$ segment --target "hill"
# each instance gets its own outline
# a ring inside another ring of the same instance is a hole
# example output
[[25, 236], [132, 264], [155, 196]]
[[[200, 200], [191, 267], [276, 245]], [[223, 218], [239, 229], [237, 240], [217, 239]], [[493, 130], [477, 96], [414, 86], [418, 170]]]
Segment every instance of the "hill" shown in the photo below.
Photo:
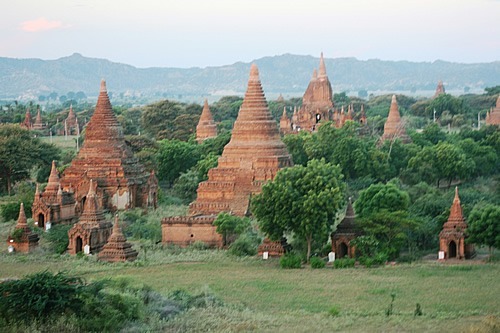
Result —
[[[140, 68], [103, 59], [89, 58], [77, 53], [70, 56], [54, 60], [0, 58], [0, 99], [34, 99], [41, 95], [56, 92], [60, 95], [70, 92], [82, 91], [89, 96], [95, 96], [98, 91], [98, 85], [101, 78], [105, 78], [112, 92], [120, 94], [139, 94], [143, 96], [166, 96], [187, 95], [204, 96], [212, 94], [217, 95], [226, 95], [244, 92], [250, 64], [241, 62], [226, 66], [199, 68]], [[467, 86], [475, 91], [500, 84], [500, 62], [470, 64], [454, 63], [444, 61], [426, 62], [386, 61], [374, 59], [364, 61], [353, 58], [326, 58], [325, 61], [330, 80], [335, 92], [344, 91], [356, 92], [362, 89], [370, 91], [387, 91], [434, 90], [439, 79], [443, 80], [447, 90], [462, 90]], [[318, 65], [319, 59], [311, 56], [286, 54], [278, 56], [264, 57], [254, 61], [260, 68], [262, 82], [266, 93], [301, 95], [306, 88], [313, 71]]]

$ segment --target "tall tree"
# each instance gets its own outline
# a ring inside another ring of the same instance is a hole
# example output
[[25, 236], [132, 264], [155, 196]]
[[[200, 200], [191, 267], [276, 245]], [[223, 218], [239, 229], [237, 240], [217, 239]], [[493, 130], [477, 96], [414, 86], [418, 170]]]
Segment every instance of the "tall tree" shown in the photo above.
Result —
[[469, 237], [467, 241], [473, 243], [480, 245], [484, 245], [489, 247], [490, 257], [494, 248], [500, 249], [500, 206], [491, 204], [485, 204], [487, 205], [480, 206], [476, 205], [470, 214], [468, 219], [469, 223], [469, 226], [467, 230]]
[[307, 241], [307, 260], [310, 259], [312, 241], [322, 241], [326, 242], [333, 226], [337, 213], [344, 204], [346, 187], [339, 167], [326, 162], [322, 160], [310, 160], [306, 166], [297, 165], [293, 167], [280, 170], [273, 181], [264, 185], [261, 193], [253, 197], [251, 208], [258, 221], [260, 228], [270, 239], [278, 240], [282, 238], [285, 233], [292, 233], [296, 236]]

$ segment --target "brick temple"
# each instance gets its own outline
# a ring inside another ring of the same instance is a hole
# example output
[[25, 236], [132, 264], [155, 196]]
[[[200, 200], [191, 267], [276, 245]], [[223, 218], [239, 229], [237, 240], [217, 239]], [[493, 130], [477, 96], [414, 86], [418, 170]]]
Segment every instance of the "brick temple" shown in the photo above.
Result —
[[70, 105], [68, 115], [64, 122], [64, 128], [61, 130], [64, 131], [60, 134], [67, 135], [79, 135], [80, 133], [80, 126], [76, 115], [73, 109], [72, 105]]
[[113, 113], [112, 108], [107, 92], [105, 81], [102, 79], [100, 91], [95, 111], [86, 127], [85, 139], [82, 147], [69, 167], [65, 169], [60, 181], [63, 190], [68, 191], [71, 187], [74, 192], [74, 198], [77, 204], [77, 213], [81, 212], [84, 205], [89, 188], [90, 179], [97, 183], [100, 190], [99, 196], [104, 209], [112, 210], [156, 206], [157, 181], [147, 179], [155, 174], [146, 172], [143, 167], [133, 155], [130, 149], [126, 146], [122, 128]]
[[402, 142], [407, 143], [411, 142], [411, 138], [407, 134], [405, 129], [405, 125], [401, 118], [397, 101], [396, 96], [397, 95], [393, 95], [389, 112], [388, 117], [384, 125], [384, 132], [381, 138], [381, 141], [389, 140], [392, 141], [399, 138]]
[[[39, 236], [31, 230], [32, 229], [28, 226], [23, 203], [20, 203], [20, 209], [18, 219], [14, 230], [16, 234], [21, 233], [14, 238], [12, 234], [7, 238], [7, 244], [13, 247], [14, 251], [19, 252], [28, 253], [32, 251], [38, 246]], [[21, 229], [21, 232], [17, 231]]]
[[222, 237], [216, 233], [213, 222], [219, 212], [229, 212], [238, 216], [243, 216], [249, 214], [249, 206], [250, 196], [260, 192], [263, 184], [273, 179], [280, 168], [292, 166], [292, 161], [285, 145], [281, 140], [278, 128], [275, 121], [270, 113], [260, 81], [258, 67], [253, 63], [250, 72], [250, 76], [246, 93], [232, 132], [231, 140], [225, 147], [216, 167], [208, 171], [208, 180], [199, 184], [197, 192], [197, 198], [189, 207], [189, 216], [171, 217], [162, 219], [162, 239], [164, 243], [170, 243], [182, 246], [186, 246], [196, 241], [201, 241], [213, 246], [222, 246]]
[[40, 131], [44, 131], [46, 130], [46, 126], [43, 124], [40, 107], [37, 107], [37, 114], [34, 122], [32, 128], [34, 130]]
[[207, 139], [217, 137], [217, 126], [214, 121], [209, 107], [207, 99], [205, 99], [203, 108], [198, 124], [196, 128], [196, 142], [200, 143]]
[[445, 88], [443, 83], [440, 79], [436, 88], [435, 95], [434, 93], [433, 98], [435, 98], [442, 94], [445, 94]]
[[486, 119], [486, 124], [489, 125], [493, 125], [500, 126], [500, 95], [499, 95], [496, 102], [496, 106], [491, 108], [489, 112], [487, 112]]
[[115, 215], [115, 219], [112, 232], [106, 243], [98, 255], [98, 259], [102, 261], [113, 262], [117, 262], [134, 261], [137, 257], [138, 253], [133, 249], [131, 244], [127, 242], [125, 237], [119, 225], [118, 215]]
[[33, 125], [33, 122], [29, 107], [27, 107], [26, 110], [25, 117], [24, 121], [20, 124], [21, 127], [26, 129], [31, 130]]
[[68, 248], [68, 252], [73, 255], [83, 251], [87, 254], [94, 254], [99, 252], [107, 242], [112, 230], [112, 223], [106, 220], [101, 206], [99, 202], [99, 197], [97, 194], [97, 184], [90, 180], [89, 187], [82, 213], [79, 220], [68, 232], [69, 243]]
[[474, 248], [473, 244], [465, 244], [467, 225], [463, 216], [460, 200], [458, 192], [458, 187], [456, 186], [454, 199], [450, 211], [449, 219], [444, 223], [443, 228], [439, 235], [440, 252], [444, 253], [444, 259], [460, 259], [471, 258], [474, 254]]
[[350, 258], [354, 258], [356, 250], [355, 246], [350, 242], [360, 235], [360, 233], [355, 223], [356, 217], [351, 201], [351, 198], [349, 198], [345, 216], [343, 220], [338, 224], [336, 230], [331, 234], [332, 252], [336, 253], [336, 258], [339, 259], [346, 257]]

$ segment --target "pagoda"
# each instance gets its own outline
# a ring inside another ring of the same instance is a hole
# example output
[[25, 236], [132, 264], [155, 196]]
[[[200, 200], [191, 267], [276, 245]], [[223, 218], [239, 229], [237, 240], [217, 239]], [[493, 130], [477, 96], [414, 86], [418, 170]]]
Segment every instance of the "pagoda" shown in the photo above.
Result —
[[439, 79], [436, 89], [435, 93], [433, 97], [434, 98], [435, 98], [442, 94], [446, 94], [445, 89], [443, 82], [440, 80]]
[[32, 128], [34, 130], [40, 131], [44, 131], [46, 127], [45, 126], [42, 121], [40, 107], [37, 107], [37, 114], [34, 122]]
[[29, 130], [31, 130], [33, 125], [33, 122], [29, 107], [26, 110], [25, 117], [24, 121], [20, 124], [20, 126]]
[[356, 250], [355, 246], [351, 244], [351, 241], [360, 235], [359, 231], [355, 223], [356, 216], [351, 202], [351, 198], [349, 198], [345, 216], [343, 220], [338, 224], [336, 230], [331, 234], [332, 252], [336, 253], [336, 258], [340, 259], [344, 257], [354, 258]]
[[217, 127], [213, 119], [208, 103], [207, 99], [205, 99], [203, 108], [198, 124], [196, 128], [196, 142], [200, 143], [207, 139], [217, 137]]
[[35, 226], [46, 230], [50, 229], [53, 224], [71, 224], [77, 221], [77, 215], [75, 209], [75, 205], [74, 194], [71, 188], [64, 192], [61, 187], [60, 180], [56, 167], [55, 161], [52, 161], [52, 166], [48, 182], [43, 192], [40, 192], [38, 184], [36, 185], [36, 189], [32, 206], [32, 214]]
[[410, 138], [406, 133], [404, 122], [401, 119], [397, 102], [396, 95], [393, 95], [389, 112], [388, 117], [384, 125], [384, 132], [381, 138], [381, 141], [390, 140], [400, 139], [403, 143], [407, 143], [412, 142]]
[[83, 251], [87, 254], [93, 254], [99, 252], [106, 243], [111, 233], [112, 225], [110, 221], [106, 221], [103, 211], [100, 205], [96, 191], [97, 184], [94, 184], [91, 178], [89, 185], [89, 190], [84, 205], [83, 212], [79, 220], [68, 232], [69, 243], [68, 248], [69, 253], [73, 255]]
[[152, 193], [157, 191], [157, 188], [149, 188], [148, 177], [155, 174], [147, 173], [126, 145], [122, 128], [112, 110], [106, 87], [106, 82], [102, 80], [98, 99], [94, 113], [86, 127], [86, 133], [83, 145], [69, 167], [65, 169], [61, 179], [61, 185], [65, 191], [72, 187], [77, 205], [77, 211], [81, 213], [89, 187], [90, 179], [97, 183], [100, 190], [100, 195], [104, 209], [114, 210], [148, 206], [153, 205], [148, 198], [157, 197]]
[[127, 242], [125, 237], [122, 232], [118, 221], [118, 216], [116, 213], [112, 232], [106, 244], [98, 255], [98, 259], [102, 261], [113, 262], [117, 262], [134, 261], [137, 257], [138, 253], [133, 249], [131, 244]]
[[20, 210], [17, 222], [14, 233], [9, 236], [7, 240], [7, 244], [12, 247], [15, 251], [20, 252], [28, 253], [32, 251], [38, 244], [39, 236], [31, 230], [27, 223], [27, 219], [25, 214], [23, 202], [20, 205]]
[[263, 184], [273, 179], [280, 168], [292, 166], [292, 161], [286, 147], [282, 141], [275, 121], [270, 113], [260, 81], [258, 68], [254, 63], [251, 67], [247, 90], [237, 118], [234, 125], [230, 142], [225, 147], [216, 167], [208, 171], [208, 180], [199, 184], [197, 192], [197, 198], [189, 207], [189, 216], [163, 218], [162, 223], [163, 242], [184, 246], [198, 240], [214, 246], [222, 246], [222, 238], [216, 233], [215, 228], [212, 224], [219, 212], [229, 212], [237, 216], [244, 216], [249, 214], [249, 201], [252, 194], [260, 193]]
[[495, 108], [491, 108], [489, 112], [487, 112], [486, 119], [486, 124], [489, 125], [493, 125], [500, 126], [500, 94], [497, 99]]
[[80, 129], [78, 121], [75, 113], [73, 110], [73, 108], [71, 104], [70, 106], [67, 118], [65, 119], [64, 128], [64, 135], [79, 135], [80, 131]]
[[469, 258], [474, 255], [474, 246], [471, 244], [465, 244], [467, 225], [463, 216], [460, 200], [458, 192], [458, 186], [455, 189], [455, 196], [450, 211], [449, 219], [444, 223], [443, 228], [439, 235], [440, 253], [441, 251], [444, 255], [442, 259], [454, 259], [452, 258], [460, 259]]

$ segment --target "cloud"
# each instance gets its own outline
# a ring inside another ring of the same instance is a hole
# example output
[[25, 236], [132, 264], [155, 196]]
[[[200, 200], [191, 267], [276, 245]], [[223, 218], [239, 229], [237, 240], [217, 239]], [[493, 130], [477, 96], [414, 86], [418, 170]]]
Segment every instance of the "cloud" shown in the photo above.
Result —
[[62, 23], [64, 22], [58, 21], [50, 21], [45, 18], [42, 17], [35, 20], [21, 22], [21, 30], [25, 31], [26, 32], [35, 32], [46, 31], [55, 29], [59, 29], [68, 27], [69, 26]]

